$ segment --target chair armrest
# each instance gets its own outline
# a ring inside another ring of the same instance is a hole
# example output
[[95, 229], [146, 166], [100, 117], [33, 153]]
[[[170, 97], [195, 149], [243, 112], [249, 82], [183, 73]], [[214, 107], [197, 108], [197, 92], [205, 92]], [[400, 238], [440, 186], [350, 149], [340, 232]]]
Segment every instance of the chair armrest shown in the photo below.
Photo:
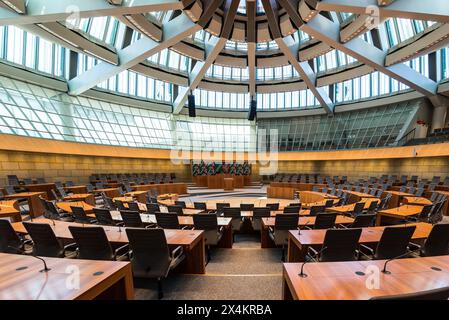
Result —
[[[360, 250], [357, 251], [360, 257], [360, 253], [361, 254], [365, 257], [369, 259], [372, 259], [374, 255], [374, 250], [365, 245], [361, 244], [360, 245]], [[371, 256], [368, 255], [364, 253], [361, 249], [364, 249], [369, 251]]]
[[304, 229], [310, 230], [314, 230], [309, 226], [304, 226]]
[[193, 230], [193, 226], [185, 225], [187, 226], [182, 227], [181, 230]]
[[126, 227], [125, 226], [124, 222], [118, 222], [117, 221], [116, 226], [122, 227]]
[[152, 223], [150, 224], [146, 226], [145, 225], [145, 229], [151, 229], [158, 228], [158, 225], [154, 223]]
[[422, 246], [418, 244], [411, 242], [409, 243], [409, 247], [411, 247], [412, 251], [417, 250], [422, 248]]
[[348, 229], [348, 227], [342, 224], [338, 224], [338, 227], [341, 228]]
[[312, 260], [315, 262], [317, 262], [319, 257], [318, 256], [318, 251], [317, 251], [311, 247], [308, 247], [307, 253], [306, 256], [307, 256]]
[[64, 251], [68, 250], [66, 249], [70, 249], [72, 248], [76, 250], [78, 248], [77, 243], [74, 242], [74, 243], [69, 244], [65, 246], [64, 247]]
[[[130, 250], [129, 249], [129, 243], [118, 248], [114, 251], [114, 259], [117, 260], [117, 257], [122, 257], [128, 255], [129, 255]], [[120, 252], [125, 250], [127, 251], [123, 254], [119, 255]]]
[[177, 246], [171, 253], [172, 258], [175, 259], [179, 257], [183, 254], [183, 250], [182, 246]]
[[220, 226], [218, 229], [219, 234], [220, 233], [224, 233], [224, 226]]

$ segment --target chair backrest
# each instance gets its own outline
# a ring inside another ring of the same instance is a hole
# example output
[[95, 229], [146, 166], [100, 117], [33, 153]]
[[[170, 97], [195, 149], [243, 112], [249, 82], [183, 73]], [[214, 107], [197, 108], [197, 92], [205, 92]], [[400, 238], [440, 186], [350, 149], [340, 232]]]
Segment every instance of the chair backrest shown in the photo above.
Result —
[[22, 222], [33, 242], [33, 254], [37, 256], [52, 257], [64, 257], [64, 252], [63, 247], [61, 243], [57, 238], [52, 228], [48, 223]]
[[168, 212], [173, 212], [179, 215], [183, 215], [183, 207], [179, 205], [169, 205], [168, 207], [167, 205]]
[[78, 247], [78, 258], [82, 259], [95, 260], [114, 260], [114, 255], [112, 249], [105, 232], [102, 227], [88, 227], [68, 226], [69, 230], [73, 237]]
[[354, 221], [351, 226], [351, 228], [361, 228], [374, 226], [373, 225], [376, 218], [376, 214], [374, 213], [372, 214], [366, 214], [358, 215], [356, 216]]
[[128, 205], [128, 209], [132, 211], [135, 211], [140, 212], [140, 208], [138, 203], [136, 202], [129, 202]]
[[127, 209], [124, 205], [124, 203], [120, 200], [116, 199], [115, 201], [114, 199], [114, 203], [117, 209], [120, 210], [127, 210]]
[[423, 188], [419, 188], [419, 190], [418, 188], [415, 194], [415, 196], [420, 197], [423, 195], [424, 191], [424, 190]]
[[418, 216], [418, 218], [420, 221], [427, 222], [432, 211], [434, 207], [434, 205], [424, 205], [421, 212]]
[[70, 206], [70, 207], [72, 211], [73, 218], [75, 219], [75, 222], [82, 223], [89, 223], [89, 219], [87, 216], [85, 211], [83, 207], [77, 206]]
[[271, 213], [271, 212], [270, 208], [264, 207], [254, 207], [253, 210], [253, 219], [259, 219], [265, 217], [270, 217]]
[[247, 204], [241, 203], [240, 206], [240, 210], [243, 211], [252, 211], [254, 207], [254, 204]]
[[436, 224], [443, 220], [443, 208], [446, 202], [446, 199], [442, 200], [444, 201], [440, 201], [435, 204], [430, 214], [429, 213], [428, 221], [429, 223]]
[[316, 215], [316, 218], [315, 223], [313, 228], [316, 229], [329, 229], [334, 227], [337, 215], [336, 213], [320, 213]]
[[17, 176], [18, 175], [7, 175], [8, 186], [9, 185], [14, 186], [18, 186], [19, 184], [19, 180]]
[[170, 253], [165, 234], [164, 229], [143, 229], [127, 228], [126, 231], [132, 253], [131, 259], [134, 277], [143, 278], [158, 278], [165, 277], [169, 271], [171, 259]]
[[103, 208], [93, 208], [93, 212], [95, 215], [98, 224], [103, 225], [115, 226], [116, 224], [113, 219], [109, 209]]
[[333, 199], [330, 199], [326, 200], [325, 204], [325, 208], [330, 208], [334, 205], [334, 201]]
[[402, 255], [406, 253], [408, 245], [415, 230], [416, 226], [412, 226], [396, 227], [386, 227], [384, 230], [380, 240], [378, 243], [375, 254], [375, 259], [391, 259]]
[[120, 214], [124, 223], [126, 227], [139, 228], [145, 227], [144, 226], [141, 217], [139, 213], [139, 212], [127, 210], [120, 210]]
[[14, 186], [10, 185], [6, 185], [4, 188], [5, 190], [7, 195], [11, 195], [16, 193], [15, 188], [14, 190]]
[[275, 220], [275, 225], [274, 229], [277, 230], [294, 230], [298, 228], [299, 218], [299, 214], [291, 213], [283, 213], [285, 214], [280, 214], [276, 215]]
[[194, 228], [198, 230], [216, 230], [218, 229], [218, 225], [217, 214], [196, 214], [198, 215], [193, 215]]
[[330, 229], [326, 231], [325, 237], [323, 243], [323, 250], [319, 257], [319, 261], [323, 262], [344, 261], [349, 261], [356, 260], [357, 258], [356, 250], [358, 246], [359, 241], [362, 230], [360, 227], [355, 229]]
[[201, 210], [207, 211], [205, 210], [207, 210], [207, 206], [205, 202], [194, 202], [194, 209]]
[[61, 198], [56, 192], [54, 189], [51, 189], [50, 191], [55, 200], [60, 200]]
[[436, 192], [432, 192], [431, 197], [428, 199], [433, 202], [437, 199], [437, 198], [439, 195], [440, 194]]
[[404, 301], [415, 300], [438, 300], [447, 301], [449, 298], [449, 287], [445, 287], [441, 288], [418, 292], [407, 294], [396, 295], [384, 296], [380, 296], [371, 298], [370, 300], [390, 300], [394, 301], [395, 300], [399, 301], [404, 300]]
[[69, 187], [76, 185], [73, 183], [75, 182], [68, 180], [70, 181], [66, 181], [65, 185]]
[[91, 184], [86, 184], [86, 189], [88, 193], [93, 193], [94, 189], [93, 185]]
[[368, 211], [369, 212], [373, 212], [377, 209], [379, 202], [377, 201], [372, 201], [369, 206]]
[[407, 188], [406, 186], [401, 186], [399, 190], [401, 192], [406, 192]]
[[310, 216], [315, 216], [319, 214], [320, 213], [324, 213], [326, 208], [325, 206], [312, 206], [310, 209]]
[[224, 217], [239, 218], [241, 218], [241, 211], [240, 207], [225, 207], [224, 210]]
[[444, 223], [442, 224], [438, 224], [434, 225], [431, 231], [422, 248], [421, 253], [424, 256], [434, 256], [445, 255], [449, 254], [449, 224]]
[[224, 209], [224, 208], [228, 207], [229, 209], [230, 205], [229, 203], [216, 203], [217, 212], [218, 214], [222, 214]]
[[147, 209], [147, 213], [151, 214], [155, 214], [155, 212], [160, 212], [160, 208], [159, 204], [155, 203], [147, 203], [146, 205]]
[[184, 201], [175, 201], [175, 205], [180, 206], [184, 209], [185, 207], [186, 209], [186, 202]]
[[286, 213], [290, 213], [299, 214], [300, 210], [301, 210], [301, 206], [285, 206], [283, 212]]
[[155, 215], [157, 223], [157, 224], [160, 228], [167, 229], [180, 229], [180, 223], [179, 225], [178, 215], [173, 213], [166, 213], [156, 212]]
[[268, 203], [267, 202], [266, 207], [270, 208], [271, 211], [275, 211], [279, 210], [279, 203]]
[[56, 187], [57, 192], [59, 193], [62, 198], [66, 197], [67, 195], [67, 194], [63, 187], [61, 185], [60, 187]]
[[352, 213], [354, 217], [355, 216], [362, 214], [363, 211], [365, 206], [365, 203], [361, 202], [356, 202], [358, 203], [355, 203], [353, 211]]
[[29, 185], [33, 184], [33, 180], [30, 178], [24, 178], [23, 181], [25, 185]]
[[21, 247], [22, 242], [19, 237], [14, 230], [10, 222], [4, 219], [0, 219], [0, 252], [5, 253], [10, 253], [17, 254]]

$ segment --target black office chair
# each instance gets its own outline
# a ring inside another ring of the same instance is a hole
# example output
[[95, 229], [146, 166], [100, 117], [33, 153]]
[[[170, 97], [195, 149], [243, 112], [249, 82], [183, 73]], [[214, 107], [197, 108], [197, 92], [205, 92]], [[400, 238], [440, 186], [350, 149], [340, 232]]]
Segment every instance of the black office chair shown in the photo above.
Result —
[[26, 244], [31, 244], [31, 241], [25, 241], [17, 234], [9, 221], [5, 219], [0, 219], [0, 252], [5, 253], [15, 254], [24, 252]]
[[354, 229], [327, 229], [321, 250], [317, 251], [311, 247], [309, 247], [307, 256], [313, 261], [318, 262], [355, 261], [353, 260], [358, 260], [358, 251], [359, 241], [362, 230], [361, 228]]
[[184, 201], [175, 201], [175, 203], [174, 201], [175, 205], [180, 206], [184, 209], [186, 208], [186, 202]]
[[138, 203], [136, 202], [129, 202], [128, 205], [128, 209], [131, 211], [135, 211], [139, 212], [141, 211]]
[[117, 209], [117, 210], [121, 211], [122, 210], [128, 210], [127, 206], [126, 208], [125, 206], [123, 202], [124, 201], [119, 200], [115, 199], [117, 200], [114, 200], [114, 203]]
[[224, 208], [229, 208], [230, 206], [230, 204], [228, 203], [216, 203], [216, 205], [217, 211], [216, 211], [218, 215], [222, 215], [224, 212]]
[[93, 212], [95, 215], [97, 222], [99, 225], [112, 226], [122, 226], [125, 224], [121, 223], [116, 223], [113, 219], [113, 218], [109, 209], [103, 208], [93, 208]]
[[174, 213], [166, 213], [156, 212], [155, 215], [158, 227], [165, 229], [181, 229], [181, 227], [179, 223], [178, 215]]
[[162, 280], [168, 276], [169, 271], [173, 269], [181, 263], [185, 257], [182, 246], [177, 246], [173, 251], [169, 248], [165, 234], [164, 229], [143, 229], [127, 228], [126, 231], [129, 242], [129, 246], [132, 251], [130, 258], [133, 270], [133, 276], [137, 278], [146, 278], [157, 279], [158, 283], [158, 298], [163, 299]]
[[86, 224], [92, 224], [97, 223], [97, 220], [93, 218], [87, 216], [87, 215], [83, 207], [77, 206], [70, 206], [74, 220], [74, 222]]
[[[128, 244], [122, 246], [115, 250], [113, 250], [109, 242], [103, 227], [88, 227], [68, 226], [69, 230], [72, 235], [74, 240], [78, 246], [77, 251], [77, 258], [89, 260], [123, 260], [129, 253]], [[124, 251], [126, 253], [119, 254]]]
[[279, 209], [279, 203], [268, 203], [267, 202], [266, 207], [270, 208], [270, 211], [278, 211]]
[[325, 208], [329, 208], [333, 207], [334, 203], [334, 200], [333, 199], [329, 199], [327, 200], [326, 200], [325, 204]]
[[138, 228], [142, 228], [149, 227], [149, 225], [144, 224], [139, 213], [140, 212], [135, 211], [125, 210], [120, 210], [120, 214], [122, 218], [123, 224], [124, 222], [125, 227]]
[[282, 214], [276, 215], [275, 220], [275, 224], [274, 228], [269, 227], [269, 236], [274, 242], [278, 246], [282, 246], [282, 261], [285, 261], [285, 248], [288, 244], [288, 230], [295, 230], [298, 228], [299, 218], [299, 214], [284, 213]]
[[372, 256], [365, 254], [362, 249], [360, 253], [364, 255], [365, 257], [376, 260], [390, 259], [398, 257], [406, 254], [408, 250], [409, 243], [416, 229], [415, 225], [411, 226], [397, 227], [386, 227], [383, 232], [380, 241], [379, 241], [375, 250], [365, 245], [361, 244], [359, 248], [368, 250]]
[[160, 212], [160, 208], [159, 204], [155, 203], [147, 203], [146, 205], [147, 209], [147, 213], [150, 214], [155, 214], [155, 212]]
[[184, 208], [180, 205], [169, 205], [168, 207], [167, 205], [168, 212], [172, 212], [177, 214], [178, 215], [182, 215], [184, 214], [183, 209]]
[[55, 204], [51, 201], [47, 201], [41, 198], [40, 198], [45, 210], [44, 217], [50, 219], [58, 220], [68, 222], [74, 222], [74, 220], [73, 216], [67, 213], [60, 213], [58, 209]]
[[224, 210], [224, 217], [232, 218], [232, 219], [231, 223], [233, 232], [233, 237], [235, 231], [240, 231], [243, 223], [242, 218], [240, 207], [226, 207], [222, 210]]
[[353, 211], [351, 213], [352, 216], [355, 217], [363, 213], [365, 205], [365, 203], [363, 202], [357, 202], [359, 203], [355, 203]]
[[252, 211], [254, 208], [254, 204], [246, 204], [242, 203], [241, 205], [240, 203], [240, 210], [243, 211]]
[[371, 201], [371, 202], [367, 210], [365, 211], [368, 213], [372, 213], [376, 212], [376, 210], [378, 207], [379, 201]]
[[[50, 257], [60, 258], [69, 257], [75, 257], [76, 243], [72, 243], [68, 245], [64, 246], [62, 242], [56, 236], [52, 228], [48, 223], [22, 222], [28, 234], [33, 242], [33, 255], [37, 256]], [[72, 248], [72, 252], [68, 251]]]
[[200, 210], [207, 211], [207, 206], [205, 202], [194, 202], [194, 209]]
[[196, 214], [198, 215], [193, 215], [194, 229], [199, 230], [204, 230], [204, 234], [205, 242], [207, 257], [207, 262], [211, 261], [211, 254], [210, 247], [218, 244], [221, 239], [223, 235], [224, 229], [223, 227], [218, 228], [218, 221], [217, 214]]
[[262, 226], [261, 225], [261, 219], [263, 218], [270, 217], [271, 213], [270, 208], [264, 207], [255, 207], [253, 209], [252, 226], [253, 230], [258, 231], [260, 231]]
[[437, 224], [433, 226], [433, 227], [430, 233], [422, 246], [411, 242], [411, 246], [416, 247], [417, 249], [421, 248], [420, 255], [425, 257], [432, 256], [449, 255], [449, 224]]
[[[376, 213], [367, 213], [369, 214], [364, 214], [356, 216], [353, 223], [351, 224], [350, 228], [359, 228], [372, 227], [376, 218]], [[343, 225], [341, 225], [341, 227], [346, 227]]]
[[285, 207], [284, 208], [283, 213], [292, 214], [299, 214], [301, 209], [301, 206], [287, 206]]
[[316, 216], [321, 213], [325, 213], [325, 211], [326, 207], [324, 206], [312, 206], [310, 209], [310, 216]]
[[337, 215], [336, 213], [320, 213], [316, 215], [315, 222], [313, 226], [313, 229], [327, 229], [334, 228]]
[[432, 192], [431, 197], [429, 199], [430, 201], [435, 202], [437, 198], [439, 195], [439, 193], [437, 192]]
[[6, 185], [4, 188], [7, 195], [12, 195], [16, 193], [14, 186], [10, 185]]
[[438, 300], [447, 301], [449, 298], [449, 287], [445, 287], [441, 288], [407, 294], [383, 296], [372, 297], [370, 300], [384, 300], [399, 301], [404, 300], [402, 301], [419, 300]]
[[435, 225], [443, 220], [443, 208], [447, 200], [445, 198], [444, 200], [439, 202], [435, 204], [430, 214], [429, 215], [428, 222]]

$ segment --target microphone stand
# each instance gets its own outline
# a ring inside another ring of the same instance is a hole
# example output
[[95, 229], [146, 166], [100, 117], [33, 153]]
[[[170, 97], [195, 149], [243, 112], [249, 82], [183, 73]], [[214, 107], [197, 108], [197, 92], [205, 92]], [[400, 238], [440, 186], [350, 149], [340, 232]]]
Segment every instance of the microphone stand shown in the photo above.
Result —
[[[43, 269], [38, 272], [48, 272], [52, 269], [48, 268], [48, 267], [45, 260], [44, 259], [37, 256], [33, 254], [34, 255], [29, 255], [34, 258], [40, 260], [43, 264], [44, 265], [44, 269]], [[11, 246], [7, 246], [10, 248], [21, 254], [25, 254], [25, 251], [20, 248], [15, 247]]]
[[[307, 259], [306, 261], [302, 263], [300, 271], [301, 272], [297, 275], [302, 278], [306, 278], [308, 275], [304, 273], [304, 268], [305, 264], [309, 263], [308, 262]], [[318, 256], [327, 249], [327, 247], [323, 247], [318, 253], [317, 256]]]
[[411, 251], [409, 251], [406, 253], [393, 258], [386, 261], [384, 265], [383, 270], [381, 272], [385, 274], [391, 274], [391, 272], [387, 270], [387, 267], [388, 263], [394, 260], [402, 258], [414, 253], [420, 252], [421, 248]]

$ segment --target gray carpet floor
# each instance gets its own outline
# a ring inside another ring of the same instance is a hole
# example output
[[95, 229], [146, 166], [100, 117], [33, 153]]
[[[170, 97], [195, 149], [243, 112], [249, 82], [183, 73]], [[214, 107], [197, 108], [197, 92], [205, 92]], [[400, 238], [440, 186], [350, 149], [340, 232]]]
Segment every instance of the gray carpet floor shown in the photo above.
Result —
[[[163, 283], [164, 299], [174, 300], [178, 299], [197, 300], [231, 300], [235, 299], [242, 300], [276, 300], [281, 299], [282, 281], [282, 272], [281, 253], [280, 249], [260, 249], [260, 241], [256, 235], [237, 235], [233, 249], [212, 249], [212, 259], [206, 267], [206, 275], [195, 275], [171, 274]], [[150, 282], [136, 284], [135, 298], [140, 300], [157, 299], [157, 283], [149, 281]]]

